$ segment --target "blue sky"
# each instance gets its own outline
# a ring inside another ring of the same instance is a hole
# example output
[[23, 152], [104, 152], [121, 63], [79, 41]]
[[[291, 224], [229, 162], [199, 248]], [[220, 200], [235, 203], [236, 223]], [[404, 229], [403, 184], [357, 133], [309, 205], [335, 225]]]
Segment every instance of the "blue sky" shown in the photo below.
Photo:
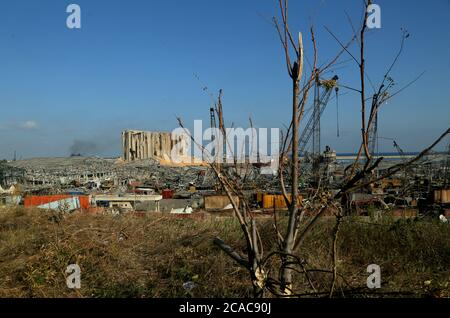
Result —
[[[225, 118], [236, 126], [247, 127], [250, 115], [257, 127], [281, 127], [289, 122], [291, 84], [287, 75], [279, 40], [270, 20], [278, 11], [276, 0], [197, 0], [137, 1], [76, 0], [2, 1], [0, 16], [0, 158], [12, 158], [15, 149], [21, 158], [40, 156], [67, 156], [74, 141], [90, 144], [92, 153], [108, 156], [120, 155], [120, 131], [126, 129], [171, 130], [177, 126], [176, 115], [180, 116], [189, 127], [196, 118], [208, 122], [211, 97], [201, 88], [205, 85], [214, 96], [221, 87], [224, 91]], [[367, 71], [372, 81], [378, 83], [398, 50], [402, 26], [412, 34], [406, 41], [404, 53], [391, 74], [399, 88], [423, 72], [427, 72], [418, 82], [383, 106], [379, 120], [379, 136], [396, 139], [404, 151], [417, 151], [433, 141], [450, 123], [450, 36], [450, 0], [419, 1], [377, 0], [382, 10], [382, 29], [370, 31], [367, 40]], [[328, 27], [344, 41], [350, 38], [352, 32], [345, 11], [358, 26], [362, 13], [362, 1], [290, 0], [291, 30], [304, 32], [306, 53], [312, 53], [308, 31], [311, 24], [315, 25], [320, 62], [325, 62], [339, 50], [339, 45], [323, 28]], [[329, 104], [322, 121], [322, 146], [328, 144], [339, 152], [352, 152], [358, 147], [360, 118], [357, 94], [343, 90], [340, 99], [340, 138], [336, 136], [336, 106], [334, 100]], [[357, 66], [344, 55], [343, 62], [335, 71], [346, 86], [358, 86]], [[81, 6], [82, 29], [72, 31], [66, 27], [66, 6], [75, 2]], [[380, 151], [395, 151], [390, 141], [380, 139]], [[446, 147], [444, 142], [438, 149]]]

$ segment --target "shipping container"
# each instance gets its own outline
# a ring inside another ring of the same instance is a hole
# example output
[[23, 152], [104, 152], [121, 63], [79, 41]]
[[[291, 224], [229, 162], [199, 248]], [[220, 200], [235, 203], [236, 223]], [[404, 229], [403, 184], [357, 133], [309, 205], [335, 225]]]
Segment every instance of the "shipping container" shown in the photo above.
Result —
[[173, 198], [174, 190], [169, 189], [165, 189], [162, 191], [162, 195], [163, 199], [171, 199]]
[[[286, 202], [283, 195], [281, 194], [264, 194], [260, 195], [257, 195], [257, 199], [261, 199], [262, 200], [257, 202], [263, 203], [262, 204], [262, 208], [265, 209], [286, 209], [288, 208], [286, 204]], [[300, 194], [296, 203], [300, 204], [302, 200], [303, 199], [301, 195]], [[292, 195], [288, 194], [288, 199], [291, 200], [291, 196]]]
[[54, 201], [38, 206], [38, 208], [42, 209], [66, 211], [66, 212], [73, 211], [81, 208], [79, 198], [75, 196], [76, 197], [72, 197], [56, 201]]
[[59, 201], [70, 198], [75, 197], [77, 197], [79, 200], [81, 208], [85, 209], [89, 208], [90, 204], [90, 200], [89, 196], [83, 195], [72, 196], [70, 195], [64, 194], [60, 194], [58, 195], [36, 196], [29, 196], [24, 199], [24, 206], [27, 207], [35, 207], [51, 203], [52, 202]]
[[434, 193], [434, 202], [438, 204], [446, 204], [450, 203], [450, 189], [447, 189], [443, 190], [435, 190]]

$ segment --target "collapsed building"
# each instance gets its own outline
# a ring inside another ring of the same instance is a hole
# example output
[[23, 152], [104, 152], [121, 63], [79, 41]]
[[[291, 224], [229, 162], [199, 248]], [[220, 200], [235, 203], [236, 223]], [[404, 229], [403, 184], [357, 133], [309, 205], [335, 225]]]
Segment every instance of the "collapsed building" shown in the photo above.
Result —
[[188, 149], [184, 146], [186, 143], [184, 139], [189, 137], [183, 135], [173, 138], [172, 133], [168, 132], [155, 132], [147, 131], [127, 130], [122, 132], [122, 139], [123, 159], [126, 161], [130, 161], [146, 159], [160, 159], [169, 160], [172, 156], [172, 151], [176, 145], [178, 145], [176, 155], [183, 157], [187, 157], [188, 153]]
[[1, 162], [0, 163], [0, 186], [8, 187], [17, 183], [19, 183], [23, 180], [25, 172], [24, 170], [19, 168], [8, 165], [7, 162], [3, 161]]

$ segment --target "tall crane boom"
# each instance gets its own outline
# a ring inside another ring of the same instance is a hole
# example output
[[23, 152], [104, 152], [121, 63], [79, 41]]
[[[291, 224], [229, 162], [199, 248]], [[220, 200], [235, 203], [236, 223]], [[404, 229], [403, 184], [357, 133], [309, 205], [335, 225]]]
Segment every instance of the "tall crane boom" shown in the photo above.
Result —
[[393, 144], [399, 154], [402, 158], [403, 161], [405, 157], [405, 154], [401, 147], [399, 146], [395, 140], [394, 139]]
[[[320, 145], [320, 141], [316, 139], [320, 137], [320, 118], [327, 105], [334, 87], [336, 86], [336, 81], [338, 80], [338, 76], [334, 76], [331, 80], [316, 82], [317, 88], [315, 89], [319, 90], [319, 86], [324, 88], [321, 94], [317, 94], [318, 98], [315, 98], [314, 108], [313, 112], [300, 136], [299, 141], [299, 153], [303, 154], [310, 139], [314, 132], [316, 136], [314, 142]], [[320, 149], [313, 149], [316, 151], [320, 151]], [[316, 135], [319, 134], [319, 136]]]

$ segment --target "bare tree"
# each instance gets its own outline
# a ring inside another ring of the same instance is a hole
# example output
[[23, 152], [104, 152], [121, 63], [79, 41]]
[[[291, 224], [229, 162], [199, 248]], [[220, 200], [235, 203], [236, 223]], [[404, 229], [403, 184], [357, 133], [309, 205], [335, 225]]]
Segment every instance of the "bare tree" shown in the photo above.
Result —
[[[298, 110], [300, 90], [300, 83], [303, 73], [303, 58], [304, 51], [303, 47], [302, 34], [298, 33], [298, 44], [294, 40], [288, 26], [288, 4], [287, 0], [283, 1], [279, 0], [282, 22], [282, 30], [274, 17], [274, 23], [278, 31], [284, 49], [286, 62], [288, 73], [292, 81], [292, 150], [291, 173], [291, 198], [286, 200], [289, 207], [289, 215], [288, 228], [283, 241], [284, 264], [288, 262], [293, 250], [295, 242], [295, 237], [297, 221], [298, 207], [298, 199], [299, 151], [298, 152], [299, 137], [299, 123], [301, 119], [298, 115]], [[292, 270], [287, 266], [283, 268], [281, 278], [281, 289], [284, 294], [290, 295], [292, 290]], [[295, 54], [295, 59], [293, 63], [291, 60], [291, 55], [289, 51], [291, 46]], [[304, 102], [301, 108], [301, 113], [303, 112]], [[315, 34], [312, 32], [313, 40]]]
[[[331, 60], [322, 67], [318, 67], [318, 50], [313, 27], [309, 30], [314, 54], [310, 74], [304, 77], [304, 47], [301, 33], [294, 37], [289, 28], [288, 19], [288, 0], [279, 0], [281, 21], [273, 17], [273, 22], [281, 41], [288, 74], [292, 81], [292, 113], [290, 124], [282, 138], [278, 173], [279, 183], [288, 211], [286, 227], [282, 229], [275, 212], [273, 214], [273, 227], [277, 240], [276, 248], [265, 255], [263, 248], [265, 238], [261, 236], [251, 208], [247, 202], [243, 191], [246, 177], [242, 179], [226, 173], [219, 164], [213, 161], [209, 162], [224, 192], [232, 204], [234, 214], [240, 225], [246, 242], [246, 257], [217, 237], [213, 242], [240, 265], [247, 269], [251, 280], [255, 297], [264, 297], [266, 290], [277, 297], [322, 296], [332, 297], [337, 287], [338, 278], [345, 282], [344, 278], [339, 274], [337, 266], [338, 240], [341, 222], [344, 215], [343, 211], [348, 194], [392, 175], [417, 161], [427, 153], [449, 133], [450, 129], [446, 131], [431, 145], [410, 161], [392, 166], [386, 173], [379, 177], [374, 177], [372, 173], [379, 165], [384, 158], [374, 160], [369, 148], [369, 132], [373, 124], [381, 105], [404, 89], [391, 93], [393, 83], [390, 74], [403, 49], [404, 40], [408, 37], [407, 33], [403, 33], [400, 50], [385, 74], [381, 83], [369, 100], [366, 96], [365, 35], [367, 30], [366, 21], [368, 16], [367, 9], [371, 2], [364, 3], [364, 18], [358, 34], [354, 33], [352, 37], [345, 45], [327, 28], [342, 48]], [[360, 95], [361, 123], [361, 142], [356, 159], [346, 170], [348, 174], [344, 181], [338, 186], [336, 195], [332, 195], [321, 186], [320, 179], [315, 191], [299, 203], [299, 127], [304, 115], [310, 92], [321, 76], [333, 66], [344, 53], [349, 54], [357, 64], [360, 76], [360, 89], [355, 89]], [[300, 256], [298, 252], [308, 235], [326, 211], [334, 211], [336, 222], [333, 232], [331, 252], [331, 266], [327, 269], [309, 267], [304, 256]], [[222, 91], [214, 107], [219, 119], [219, 129], [225, 137], [225, 142], [230, 152], [233, 152], [227, 140], [222, 100]], [[323, 273], [330, 276], [328, 290], [318, 290], [310, 275], [314, 273]], [[310, 291], [303, 292], [294, 288], [294, 275], [301, 276]], [[349, 47], [355, 40], [360, 47], [358, 59], [350, 51]], [[268, 266], [275, 257], [278, 261], [276, 275], [269, 273]], [[369, 116], [366, 112], [366, 105], [370, 99], [371, 104]], [[360, 167], [362, 153], [366, 158], [364, 165]], [[207, 152], [203, 145], [196, 144], [203, 152]], [[346, 291], [354, 292], [354, 288], [347, 284], [350, 289]], [[238, 164], [235, 160], [233, 168], [238, 169]], [[306, 213], [313, 216], [309, 219], [305, 218]], [[184, 127], [182, 121], [178, 118], [180, 126]]]

